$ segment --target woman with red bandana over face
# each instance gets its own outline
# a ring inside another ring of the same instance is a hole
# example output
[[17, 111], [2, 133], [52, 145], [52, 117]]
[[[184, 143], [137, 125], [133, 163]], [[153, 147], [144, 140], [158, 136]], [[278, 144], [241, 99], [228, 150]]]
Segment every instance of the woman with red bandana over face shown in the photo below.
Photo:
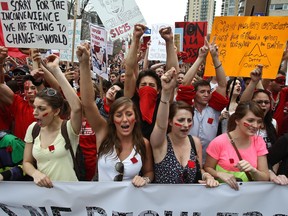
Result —
[[[33, 105], [34, 109], [33, 114], [37, 122], [32, 123], [28, 128], [25, 138], [26, 145], [25, 146], [23, 162], [23, 168], [26, 173], [31, 176], [36, 184], [41, 187], [45, 187], [49, 188], [53, 187], [52, 181], [78, 181], [76, 174], [73, 168], [73, 161], [69, 149], [65, 149], [65, 140], [61, 133], [61, 128], [63, 120], [61, 117], [65, 115], [69, 112], [69, 105], [71, 109], [70, 116], [66, 126], [69, 139], [72, 147], [75, 153], [79, 140], [79, 133], [81, 128], [82, 116], [82, 111], [80, 99], [62, 72], [59, 66], [59, 58], [55, 55], [50, 55], [47, 59], [47, 65], [42, 63], [41, 62], [41, 67], [45, 68], [50, 71], [61, 85], [61, 89], [67, 101], [67, 103], [61, 93], [52, 88], [46, 88], [37, 93]], [[40, 126], [40, 131], [37, 137], [33, 139], [32, 132], [36, 123]], [[35, 160], [37, 166], [34, 165]]]
[[[155, 71], [151, 70], [144, 70], [138, 74], [139, 70], [138, 60], [137, 57], [137, 53], [140, 47], [140, 40], [144, 33], [146, 26], [137, 23], [134, 27], [132, 42], [127, 56], [125, 60], [125, 75], [124, 96], [131, 98], [136, 105], [140, 112], [141, 116], [141, 121], [142, 132], [145, 138], [150, 139], [150, 135], [154, 127], [157, 111], [159, 104], [159, 94], [161, 90], [161, 82], [158, 76]], [[167, 55], [166, 60], [166, 68], [174, 67], [178, 74], [179, 68], [178, 59], [174, 44], [173, 38], [174, 36], [171, 27], [166, 27], [161, 29], [160, 29], [159, 33], [165, 41], [166, 45], [166, 51]]]
[[[232, 188], [239, 191], [239, 186], [237, 181], [269, 181], [269, 175], [266, 155], [268, 153], [265, 142], [261, 136], [256, 135], [261, 127], [263, 121], [264, 113], [257, 103], [253, 101], [239, 103], [234, 113], [230, 117], [228, 122], [227, 133], [221, 135], [212, 140], [208, 145], [206, 162], [204, 166], [204, 169], [221, 182], [225, 182]], [[237, 148], [242, 159], [238, 156], [235, 148]]]
[[[82, 58], [79, 60], [80, 64], [80, 91], [82, 103], [88, 121], [96, 135], [97, 141], [98, 163], [98, 181], [132, 181], [133, 185], [137, 187], [142, 187], [154, 179], [153, 164], [153, 159], [150, 144], [148, 140], [143, 138], [140, 127], [140, 120], [136, 109], [132, 101], [126, 97], [122, 97], [113, 102], [110, 108], [108, 120], [106, 120], [100, 113], [95, 103], [94, 98], [93, 84], [91, 79], [89, 65], [89, 51], [83, 47], [80, 46], [77, 51]], [[138, 175], [141, 171], [142, 176]]]
[[[156, 122], [152, 133], [150, 139], [153, 152], [154, 160], [155, 183], [169, 184], [190, 183], [205, 183], [209, 187], [215, 187], [220, 184], [209, 174], [204, 172], [202, 168], [202, 147], [200, 141], [197, 137], [188, 136], [189, 131], [193, 123], [193, 110], [190, 105], [182, 101], [175, 102], [170, 105], [169, 101], [171, 96], [173, 93], [176, 86], [176, 71], [173, 67], [161, 76], [161, 81], [162, 87], [160, 103], [157, 114]], [[168, 134], [166, 132], [168, 128]]]

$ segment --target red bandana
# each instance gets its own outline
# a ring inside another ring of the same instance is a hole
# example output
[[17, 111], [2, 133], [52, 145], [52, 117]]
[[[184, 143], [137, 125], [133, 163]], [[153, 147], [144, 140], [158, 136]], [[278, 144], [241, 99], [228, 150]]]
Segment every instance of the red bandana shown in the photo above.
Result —
[[152, 122], [153, 116], [156, 104], [157, 98], [157, 91], [153, 88], [149, 86], [147, 86], [140, 88], [139, 91], [138, 90], [140, 100], [139, 101], [140, 110], [142, 115], [142, 120], [148, 122], [150, 125]]
[[110, 111], [110, 106], [107, 104], [106, 99], [105, 97], [103, 100], [103, 107], [106, 113], [109, 113]]
[[178, 88], [176, 99], [176, 101], [180, 101], [180, 100], [185, 102], [191, 105], [193, 105], [193, 100], [196, 94], [196, 92], [193, 86], [192, 85], [188, 86], [186, 86], [180, 85]]

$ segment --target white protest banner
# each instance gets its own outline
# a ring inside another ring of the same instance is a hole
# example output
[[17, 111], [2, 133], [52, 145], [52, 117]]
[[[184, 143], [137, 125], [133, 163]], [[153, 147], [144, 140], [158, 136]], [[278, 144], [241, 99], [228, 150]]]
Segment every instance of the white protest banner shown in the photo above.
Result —
[[134, 25], [138, 23], [146, 24], [145, 20], [138, 6], [134, 0], [115, 0], [111, 1], [99, 0], [93, 0], [92, 3], [104, 26], [108, 30], [110, 37], [113, 41], [119, 38], [121, 38], [126, 36], [133, 31]]
[[99, 26], [90, 24], [91, 45], [91, 52], [92, 60], [93, 72], [94, 72], [103, 78], [107, 80], [108, 80], [108, 76], [107, 67], [108, 63], [107, 46], [107, 31], [103, 28]]
[[148, 60], [153, 60], [166, 61], [166, 43], [164, 39], [161, 36], [159, 32], [160, 29], [166, 27], [170, 26], [173, 30], [175, 28], [167, 24], [153, 24], [151, 30], [151, 44], [149, 48]]
[[5, 46], [10, 47], [57, 49], [68, 49], [67, 32], [67, 0], [56, 0], [52, 1], [44, 0], [5, 0], [1, 0], [0, 9], [0, 17], [2, 24], [3, 33], [5, 42]]
[[[64, 61], [72, 61], [72, 50], [73, 34], [74, 20], [68, 20], [68, 30], [67, 28], [68, 36], [68, 45], [69, 49], [64, 50], [60, 50], [60, 59]], [[76, 56], [77, 46], [81, 44], [81, 25], [82, 21], [81, 19], [77, 19], [76, 22], [75, 37], [74, 56], [74, 62], [78, 62], [77, 55]]]
[[87, 182], [67, 183], [53, 182], [54, 187], [50, 189], [40, 187], [31, 182], [0, 182], [0, 215], [27, 216], [35, 215], [40, 216], [56, 216], [65, 215], [80, 216], [84, 215], [117, 216], [211, 216], [284, 216], [288, 214], [287, 202], [288, 198], [288, 186], [280, 186], [273, 183], [254, 182], [252, 183], [241, 183], [239, 191], [235, 191], [225, 184], [223, 184], [216, 188], [207, 188], [203, 185], [196, 184], [192, 185], [185, 184], [181, 185], [168, 185], [152, 184], [139, 188], [134, 187], [131, 182]]

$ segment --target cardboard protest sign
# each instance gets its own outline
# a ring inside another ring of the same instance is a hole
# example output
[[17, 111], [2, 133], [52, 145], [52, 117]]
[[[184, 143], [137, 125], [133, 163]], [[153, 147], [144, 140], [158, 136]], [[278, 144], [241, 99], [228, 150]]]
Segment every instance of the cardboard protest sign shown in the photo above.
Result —
[[[60, 59], [64, 61], [72, 61], [72, 50], [73, 36], [74, 20], [68, 20], [68, 26], [67, 30], [68, 36], [68, 49], [64, 50], [60, 50]], [[81, 44], [81, 25], [82, 21], [83, 20], [79, 19], [77, 20], [76, 21], [75, 37], [74, 48], [74, 62], [78, 62], [78, 60], [76, 56], [77, 46]]]
[[146, 24], [145, 20], [139, 8], [134, 0], [118, 0], [108, 1], [100, 0], [96, 0], [92, 2], [92, 3], [104, 26], [108, 30], [111, 40], [117, 40], [115, 39], [126, 37], [128, 34], [133, 32], [134, 25], [138, 23]]
[[103, 28], [99, 26], [90, 24], [91, 45], [91, 54], [92, 60], [93, 72], [94, 72], [103, 78], [107, 80], [108, 80], [108, 74], [107, 69], [108, 65], [107, 44], [107, 31]]
[[183, 58], [183, 62], [188, 63], [194, 63], [198, 56], [198, 49], [204, 45], [204, 39], [207, 34], [207, 22], [176, 22], [175, 24], [175, 28], [182, 28], [183, 30], [183, 52], [185, 52], [188, 54], [188, 58], [184, 59]]
[[0, 7], [0, 16], [4, 37], [6, 47], [33, 48], [60, 49], [64, 49], [68, 48], [67, 29], [67, 0], [62, 0], [49, 1], [47, 0], [33, 0], [35, 1], [27, 0], [26, 1], [20, 0], [15, 0], [11, 1], [5, 0], [1, 0]]
[[[263, 64], [263, 78], [275, 78], [279, 68], [282, 56], [286, 46], [286, 42], [288, 38], [288, 17], [258, 17], [254, 16], [248, 17], [216, 17], [214, 20], [210, 42], [215, 35], [216, 39], [216, 43], [219, 48], [219, 57], [225, 70], [227, 76], [236, 76], [249, 77], [252, 70], [259, 64]], [[215, 71], [210, 54], [208, 55], [205, 68], [205, 76], [215, 76]]]
[[174, 27], [171, 26], [167, 24], [153, 24], [151, 30], [151, 44], [149, 48], [148, 59], [148, 60], [152, 61], [150, 60], [166, 61], [166, 43], [164, 39], [161, 36], [159, 32], [160, 29], [163, 28], [170, 26], [174, 32]]

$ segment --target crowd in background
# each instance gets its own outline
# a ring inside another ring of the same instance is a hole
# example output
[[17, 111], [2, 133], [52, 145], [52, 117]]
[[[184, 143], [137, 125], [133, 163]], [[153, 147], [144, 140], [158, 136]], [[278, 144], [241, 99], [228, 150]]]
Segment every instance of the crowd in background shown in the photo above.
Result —
[[[89, 42], [85, 42], [77, 47], [77, 63], [64, 62], [55, 54], [44, 57], [35, 49], [30, 49], [29, 63], [17, 60], [8, 55], [8, 49], [0, 46], [0, 180], [33, 180], [37, 185], [52, 188], [54, 181], [131, 181], [135, 187], [139, 187], [152, 183], [178, 184], [185, 183], [200, 183], [210, 187], [216, 187], [221, 183], [226, 183], [235, 190], [239, 190], [239, 181], [272, 181], [281, 185], [288, 185], [288, 129], [287, 125], [288, 89], [285, 85], [287, 68], [288, 52], [284, 51], [275, 79], [262, 79], [263, 67], [258, 64], [248, 77], [227, 77], [219, 56], [217, 41], [212, 37], [209, 42], [205, 37], [205, 44], [199, 49], [196, 61], [192, 64], [183, 63], [177, 54], [171, 27], [161, 29], [159, 33], [166, 43], [166, 53], [167, 57], [165, 62], [148, 60], [149, 44], [145, 49], [141, 49], [141, 39], [146, 28], [143, 24], [136, 24], [134, 30], [128, 54], [124, 57], [122, 52], [114, 56], [109, 56], [108, 64], [109, 80], [105, 80], [99, 77], [92, 71]], [[75, 168], [75, 159], [80, 147], [84, 161], [85, 177], [80, 179]], [[204, 77], [206, 55], [211, 55], [216, 75], [212, 77]]]

